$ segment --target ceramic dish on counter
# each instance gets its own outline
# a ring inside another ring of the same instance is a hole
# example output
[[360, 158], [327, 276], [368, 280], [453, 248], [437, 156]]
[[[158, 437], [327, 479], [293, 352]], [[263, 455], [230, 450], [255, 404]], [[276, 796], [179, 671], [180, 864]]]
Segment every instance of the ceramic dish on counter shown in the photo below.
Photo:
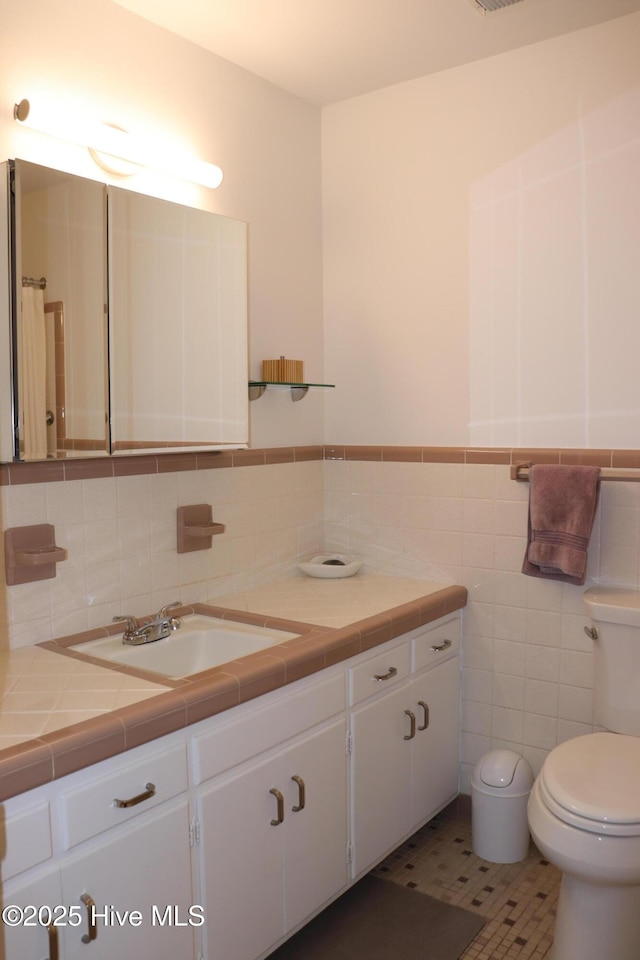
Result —
[[350, 577], [357, 573], [362, 564], [362, 559], [336, 553], [316, 556], [305, 562], [300, 563], [299, 567], [302, 572], [309, 576], [318, 578], [335, 579]]

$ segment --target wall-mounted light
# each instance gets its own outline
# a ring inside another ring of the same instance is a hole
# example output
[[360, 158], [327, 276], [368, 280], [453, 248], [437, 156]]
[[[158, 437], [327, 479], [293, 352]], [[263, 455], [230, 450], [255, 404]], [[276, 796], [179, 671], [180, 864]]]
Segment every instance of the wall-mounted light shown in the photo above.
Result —
[[14, 117], [19, 123], [62, 140], [88, 148], [94, 161], [110, 172], [123, 173], [116, 166], [118, 160], [134, 165], [170, 175], [212, 188], [219, 187], [223, 177], [221, 169], [217, 166], [176, 152], [166, 145], [157, 145], [150, 146], [149, 142], [118, 128], [85, 118], [79, 119], [68, 112], [63, 114], [33, 107], [26, 98], [14, 105]]

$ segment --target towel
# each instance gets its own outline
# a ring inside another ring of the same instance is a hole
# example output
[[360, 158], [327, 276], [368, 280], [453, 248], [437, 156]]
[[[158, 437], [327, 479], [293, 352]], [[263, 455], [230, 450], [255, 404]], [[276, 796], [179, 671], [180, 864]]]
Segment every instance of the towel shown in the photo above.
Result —
[[528, 540], [522, 570], [524, 574], [582, 585], [586, 580], [587, 550], [597, 505], [599, 489], [599, 467], [536, 464], [529, 469], [530, 495], [529, 499]]

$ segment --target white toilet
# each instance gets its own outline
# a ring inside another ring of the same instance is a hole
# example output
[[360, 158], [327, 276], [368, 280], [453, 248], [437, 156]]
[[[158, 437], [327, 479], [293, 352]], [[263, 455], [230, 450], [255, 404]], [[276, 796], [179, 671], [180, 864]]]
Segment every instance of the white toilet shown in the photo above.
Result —
[[638, 960], [640, 956], [640, 593], [610, 588], [590, 588], [583, 596], [595, 629], [595, 721], [607, 731], [586, 735], [562, 743], [550, 752], [534, 785], [527, 807], [531, 835], [541, 853], [563, 872], [553, 944], [548, 960]]

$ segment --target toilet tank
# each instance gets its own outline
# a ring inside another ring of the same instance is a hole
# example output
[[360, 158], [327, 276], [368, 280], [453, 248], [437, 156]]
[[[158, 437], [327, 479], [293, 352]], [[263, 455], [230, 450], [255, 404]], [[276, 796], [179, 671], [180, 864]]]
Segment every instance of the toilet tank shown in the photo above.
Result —
[[640, 737], [640, 592], [607, 587], [591, 587], [582, 595], [596, 634], [595, 641], [594, 710], [596, 723], [611, 731]]

